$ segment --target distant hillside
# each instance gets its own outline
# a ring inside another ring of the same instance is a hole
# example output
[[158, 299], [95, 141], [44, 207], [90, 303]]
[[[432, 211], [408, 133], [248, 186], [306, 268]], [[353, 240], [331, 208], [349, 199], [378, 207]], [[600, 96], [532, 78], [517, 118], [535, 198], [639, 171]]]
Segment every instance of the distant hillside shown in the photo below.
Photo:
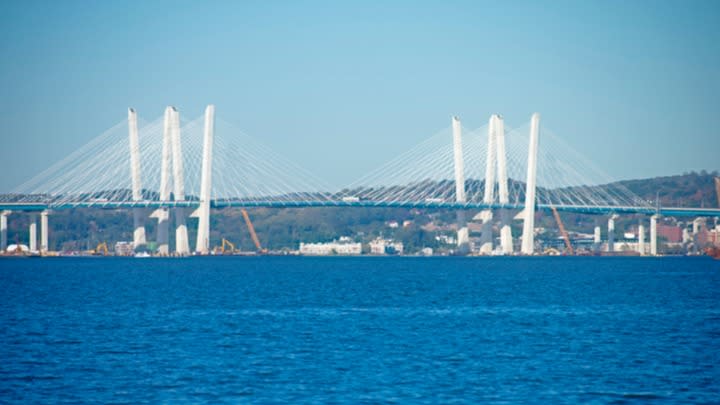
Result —
[[720, 207], [715, 190], [714, 177], [720, 176], [717, 170], [711, 173], [702, 171], [698, 173], [694, 172], [681, 175], [661, 177], [646, 179], [621, 181], [620, 184], [639, 196], [654, 203], [659, 195], [660, 206], [695, 207], [705, 207], [710, 208]]

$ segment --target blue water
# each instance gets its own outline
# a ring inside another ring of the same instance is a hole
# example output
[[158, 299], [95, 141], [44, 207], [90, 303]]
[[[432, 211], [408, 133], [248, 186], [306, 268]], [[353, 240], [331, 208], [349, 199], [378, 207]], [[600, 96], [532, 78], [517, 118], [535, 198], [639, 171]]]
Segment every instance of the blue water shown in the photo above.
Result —
[[118, 259], [0, 259], [0, 402], [19, 403], [368, 403], [719, 403], [720, 395], [720, 262], [705, 258], [649, 259], [629, 258], [262, 258]]

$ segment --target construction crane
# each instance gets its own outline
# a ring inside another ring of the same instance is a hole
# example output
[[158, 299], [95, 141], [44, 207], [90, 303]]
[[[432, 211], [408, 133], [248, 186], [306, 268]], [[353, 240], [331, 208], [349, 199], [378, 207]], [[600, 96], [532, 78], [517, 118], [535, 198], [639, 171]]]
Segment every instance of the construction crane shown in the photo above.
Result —
[[224, 253], [227, 252], [231, 253], [235, 252], [235, 244], [224, 238], [223, 237], [222, 244], [219, 248], [215, 248], [215, 252], [222, 254], [226, 254]]
[[224, 237], [222, 240], [221, 246], [217, 246], [213, 249], [216, 255], [217, 254], [224, 254], [227, 252], [231, 253], [235, 252], [235, 245], [226, 239]]
[[251, 237], [258, 253], [265, 253], [268, 251], [265, 249], [263, 249], [258, 238], [255, 230], [253, 225], [247, 212], [244, 208], [241, 208], [241, 212], [249, 231]]
[[720, 207], [720, 177], [716, 177], [714, 178], [715, 184], [716, 193], [718, 205], [719, 209]]
[[102, 242], [97, 245], [92, 254], [97, 255], [107, 256], [109, 252], [108, 247], [106, 242]]
[[561, 234], [564, 240], [568, 254], [574, 255], [574, 250], [570, 241], [569, 236], [560, 217], [559, 213], [555, 207], [556, 206], [551, 206], [551, 208]]

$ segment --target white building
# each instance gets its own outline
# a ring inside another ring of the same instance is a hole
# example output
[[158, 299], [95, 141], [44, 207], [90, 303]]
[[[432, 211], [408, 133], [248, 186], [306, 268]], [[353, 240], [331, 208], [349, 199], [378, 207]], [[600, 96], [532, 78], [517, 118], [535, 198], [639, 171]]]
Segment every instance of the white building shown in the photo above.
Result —
[[134, 250], [133, 243], [131, 242], [121, 241], [116, 243], [114, 247], [115, 255], [120, 256], [130, 256], [134, 255]]
[[335, 241], [327, 243], [300, 243], [299, 253], [303, 255], [359, 255], [362, 251], [362, 247], [361, 243], [342, 242]]
[[369, 243], [370, 249], [370, 253], [375, 255], [394, 254], [402, 254], [404, 247], [402, 242], [393, 242], [395, 241], [379, 238], [378, 238]]

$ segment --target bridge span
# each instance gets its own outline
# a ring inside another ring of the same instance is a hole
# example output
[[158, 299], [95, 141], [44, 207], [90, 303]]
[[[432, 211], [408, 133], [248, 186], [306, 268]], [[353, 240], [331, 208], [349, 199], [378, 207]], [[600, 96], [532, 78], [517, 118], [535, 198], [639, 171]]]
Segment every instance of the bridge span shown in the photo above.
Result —
[[[540, 114], [534, 113], [528, 125], [513, 129], [506, 125], [503, 116], [494, 113], [486, 125], [476, 130], [465, 130], [457, 117], [451, 117], [451, 126], [338, 192], [329, 192], [308, 173], [288, 162], [221, 120], [216, 123], [214, 106], [209, 105], [203, 116], [181, 125], [179, 111], [169, 106], [161, 119], [143, 124], [133, 109], [129, 109], [127, 121], [120, 123], [8, 194], [0, 194], [0, 249], [7, 247], [7, 218], [13, 212], [41, 213], [40, 252], [47, 250], [48, 217], [52, 211], [90, 208], [131, 210], [133, 214], [133, 245], [137, 248], [148, 244], [144, 225], [148, 217], [158, 220], [156, 240], [161, 254], [169, 254], [170, 218], [175, 221], [176, 255], [190, 255], [186, 217], [198, 217], [198, 229], [194, 252], [207, 255], [210, 250], [210, 209], [263, 207], [272, 208], [330, 207], [356, 208], [383, 207], [457, 210], [457, 241], [460, 251], [470, 244], [465, 210], [481, 211], [472, 219], [481, 223], [480, 254], [491, 254], [494, 250], [493, 229], [500, 229], [500, 249], [503, 254], [515, 254], [510, 221], [523, 220], [520, 254], [535, 254], [535, 210], [608, 216], [609, 235], [614, 231], [614, 221], [619, 214], [637, 214], [650, 217], [650, 254], [656, 254], [656, 223], [659, 216], [686, 217], [720, 217], [720, 209], [673, 207], [659, 207], [636, 196], [623, 186], [613, 183], [588, 161], [566, 145], [548, 129], [544, 129], [541, 142]], [[36, 223], [31, 223], [31, 248], [36, 246]]]
[[[210, 205], [211, 209], [236, 208], [300, 208], [323, 207], [372, 208], [408, 208], [431, 209], [460, 210], [512, 210], [521, 211], [525, 208], [524, 204], [518, 204], [438, 202], [432, 201], [425, 202], [405, 201], [301, 201], [211, 201]], [[558, 211], [593, 215], [628, 214], [655, 215], [677, 217], [720, 217], [720, 208], [710, 208], [664, 207], [657, 208], [630, 206], [593, 206], [536, 204], [534, 209], [549, 212], [554, 208]], [[201, 204], [197, 201], [149, 201], [113, 202], [64, 202], [60, 204], [26, 203], [0, 203], [0, 211], [35, 212], [50, 210], [62, 210], [82, 208], [111, 209], [121, 209], [144, 208], [152, 209], [165, 208], [198, 208]]]

